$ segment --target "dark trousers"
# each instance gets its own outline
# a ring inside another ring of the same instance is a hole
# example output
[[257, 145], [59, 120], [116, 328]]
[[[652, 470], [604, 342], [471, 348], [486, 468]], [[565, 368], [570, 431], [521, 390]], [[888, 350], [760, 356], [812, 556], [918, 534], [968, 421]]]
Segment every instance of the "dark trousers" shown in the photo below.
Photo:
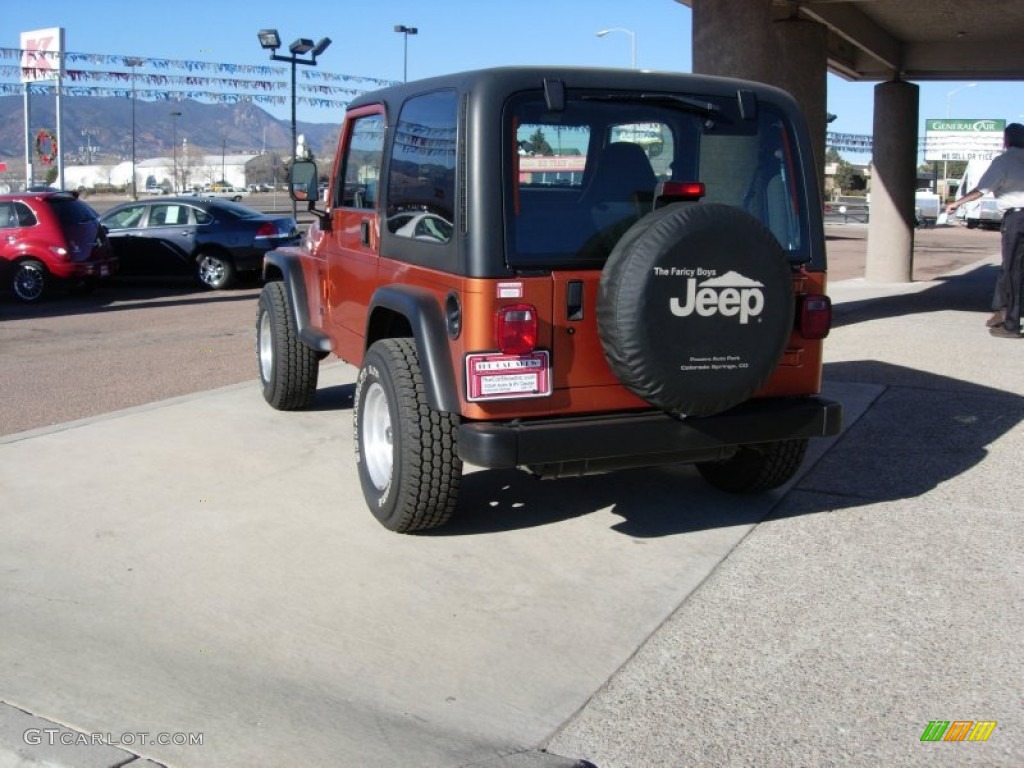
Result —
[[1021, 301], [1024, 288], [1024, 210], [1019, 209], [1005, 214], [1002, 225], [1002, 263], [992, 307], [997, 310], [1005, 308], [1006, 316], [1004, 327], [1008, 330], [1019, 332], [1021, 327]]

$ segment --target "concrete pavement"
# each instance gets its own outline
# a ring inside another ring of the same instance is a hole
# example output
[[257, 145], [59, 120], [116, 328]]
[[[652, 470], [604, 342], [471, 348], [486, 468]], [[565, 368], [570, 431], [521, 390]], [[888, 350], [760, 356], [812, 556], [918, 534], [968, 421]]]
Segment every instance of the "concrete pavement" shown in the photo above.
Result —
[[[773, 496], [737, 499], [712, 492], [689, 468], [646, 470], [575, 481], [539, 482], [515, 472], [478, 472], [467, 476], [459, 521], [431, 536], [403, 537], [384, 532], [364, 509], [351, 461], [349, 413], [353, 372], [344, 365], [328, 365], [312, 411], [284, 415], [265, 407], [254, 385], [231, 387], [0, 439], [1, 528], [0, 765], [260, 765], [568, 767], [585, 758], [600, 768], [707, 765], [1024, 765], [1023, 612], [1020, 457], [1024, 448], [1024, 342], [991, 338], [983, 327], [996, 258], [985, 260], [929, 282], [880, 287], [856, 278], [832, 284], [838, 322], [827, 344], [827, 393], [845, 402], [847, 428], [835, 441], [819, 441], [800, 478]], [[986, 743], [921, 743], [930, 720], [998, 720]], [[27, 744], [58, 723], [71, 745]]]
[[[1024, 576], [1022, 455], [1024, 451], [1024, 342], [992, 338], [983, 326], [995, 271], [993, 259], [930, 283], [879, 287], [856, 279], [833, 286], [838, 325], [829, 338], [826, 375], [830, 387], [875, 387], [870, 407], [848, 419], [844, 434], [612, 679], [546, 745], [558, 753], [583, 755], [603, 768], [707, 765], [1024, 766]], [[931, 721], [998, 721], [986, 743], [921, 743], [920, 736]]]

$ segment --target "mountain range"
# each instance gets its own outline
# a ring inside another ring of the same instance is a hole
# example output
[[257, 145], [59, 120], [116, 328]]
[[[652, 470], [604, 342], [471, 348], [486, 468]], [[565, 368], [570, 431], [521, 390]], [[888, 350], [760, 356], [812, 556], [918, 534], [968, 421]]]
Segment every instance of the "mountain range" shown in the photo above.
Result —
[[[189, 147], [197, 147], [208, 154], [231, 154], [277, 152], [282, 157], [290, 156], [290, 121], [277, 119], [253, 103], [209, 104], [193, 101], [135, 101], [134, 114], [136, 159], [171, 156], [175, 140], [180, 146], [186, 138]], [[64, 159], [66, 164], [113, 163], [132, 158], [132, 99], [89, 96], [75, 96], [62, 99]], [[24, 129], [23, 96], [0, 96], [0, 161], [6, 162], [9, 171], [22, 167], [24, 158]], [[297, 122], [297, 133], [303, 135], [317, 158], [332, 157], [343, 115], [339, 114], [337, 123]], [[33, 95], [30, 106], [32, 141], [39, 130], [46, 129], [56, 135], [55, 98]]]

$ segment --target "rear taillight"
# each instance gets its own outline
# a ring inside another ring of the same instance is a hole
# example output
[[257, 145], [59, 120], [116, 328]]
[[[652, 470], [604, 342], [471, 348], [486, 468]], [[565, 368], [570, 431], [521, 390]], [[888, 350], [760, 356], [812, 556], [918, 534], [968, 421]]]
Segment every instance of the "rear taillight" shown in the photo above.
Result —
[[274, 238], [278, 236], [278, 231], [276, 225], [272, 222], [267, 221], [260, 224], [255, 234], [255, 238], [258, 239]]
[[819, 294], [810, 294], [803, 297], [800, 305], [798, 321], [798, 330], [803, 337], [809, 340], [824, 339], [829, 333], [832, 321], [832, 307], [830, 297]]
[[525, 303], [500, 307], [497, 312], [495, 324], [495, 333], [498, 347], [502, 354], [515, 355], [524, 355], [533, 352], [536, 347], [538, 339], [538, 326], [537, 312], [534, 306]]

